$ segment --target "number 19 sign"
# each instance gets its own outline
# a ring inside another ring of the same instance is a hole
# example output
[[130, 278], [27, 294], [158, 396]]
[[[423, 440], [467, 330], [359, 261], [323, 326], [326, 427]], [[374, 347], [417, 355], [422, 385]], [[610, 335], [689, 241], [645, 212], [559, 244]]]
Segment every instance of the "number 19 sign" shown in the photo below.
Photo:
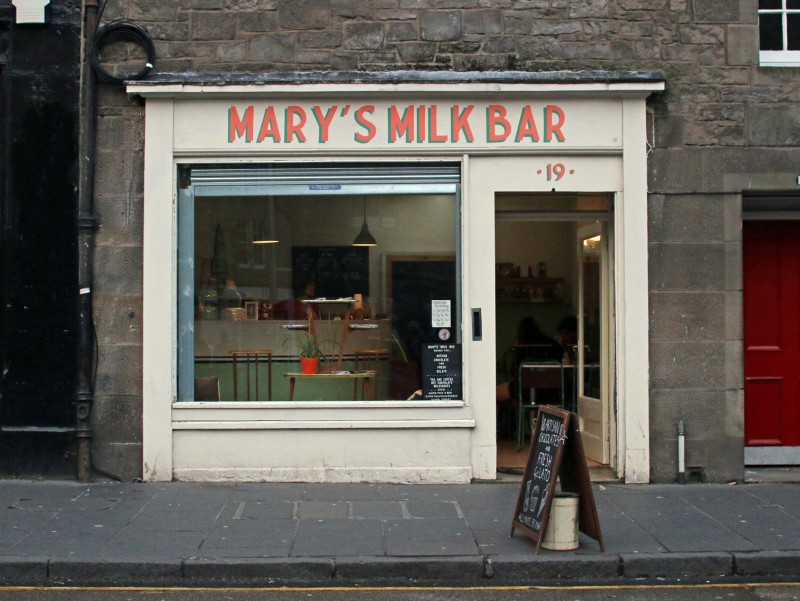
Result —
[[548, 163], [544, 169], [540, 168], [536, 172], [540, 175], [544, 173], [547, 181], [559, 181], [568, 174], [571, 175], [575, 173], [575, 169], [568, 169], [564, 163], [557, 162], [559, 163]]

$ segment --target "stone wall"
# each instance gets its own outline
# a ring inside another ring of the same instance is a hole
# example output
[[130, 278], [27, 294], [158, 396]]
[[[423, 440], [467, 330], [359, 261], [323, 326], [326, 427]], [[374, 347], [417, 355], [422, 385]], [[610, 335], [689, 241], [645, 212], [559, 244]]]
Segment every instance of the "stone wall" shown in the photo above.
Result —
[[97, 169], [95, 189], [95, 212], [99, 227], [96, 234], [95, 261], [94, 317], [98, 346], [98, 369], [92, 415], [93, 437], [93, 462], [100, 470], [126, 480], [141, 477], [142, 409], [142, 267], [144, 145], [144, 103], [139, 99], [128, 98], [119, 87], [100, 84], [99, 89], [97, 129]]
[[[800, 119], [795, 106], [800, 86], [799, 69], [758, 69], [757, 0], [170, 0], [132, 0], [108, 5], [104, 21], [125, 16], [146, 26], [156, 42], [158, 72], [239, 73], [322, 70], [659, 70], [667, 76], [667, 89], [649, 102], [651, 408], [652, 478], [657, 481], [675, 480], [677, 420], [687, 420], [687, 463], [702, 467], [708, 480], [721, 481], [741, 478], [743, 421], [741, 291], [741, 191], [757, 180], [766, 189], [797, 190], [789, 175], [800, 166]], [[101, 95], [98, 211], [102, 226], [98, 244], [98, 329], [101, 345], [96, 411], [96, 463], [126, 479], [138, 476], [141, 405], [141, 300], [142, 106], [119, 89], [105, 86]], [[143, 61], [134, 55], [128, 72], [137, 72]]]

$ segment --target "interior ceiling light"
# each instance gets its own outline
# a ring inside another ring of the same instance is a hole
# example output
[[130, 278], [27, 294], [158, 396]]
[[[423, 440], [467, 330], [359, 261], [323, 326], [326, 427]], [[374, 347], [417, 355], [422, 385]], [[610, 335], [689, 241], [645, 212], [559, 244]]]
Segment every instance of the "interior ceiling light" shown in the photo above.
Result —
[[377, 242], [370, 232], [369, 232], [366, 220], [366, 197], [364, 197], [363, 222], [362, 227], [352, 244], [354, 246], [362, 246], [366, 247], [377, 246]]

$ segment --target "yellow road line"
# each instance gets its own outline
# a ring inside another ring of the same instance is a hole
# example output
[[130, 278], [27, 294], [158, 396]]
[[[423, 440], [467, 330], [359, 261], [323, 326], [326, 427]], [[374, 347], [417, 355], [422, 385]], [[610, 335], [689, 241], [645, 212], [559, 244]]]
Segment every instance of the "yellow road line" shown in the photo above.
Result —
[[141, 586], [0, 586], [0, 591], [116, 591], [139, 592], [272, 592], [322, 592], [431, 591], [514, 591], [555, 590], [627, 590], [650, 589], [689, 589], [693, 588], [712, 589], [732, 589], [753, 588], [800, 587], [800, 582], [772, 582], [766, 583], [750, 582], [744, 583], [654, 584], [598, 585], [528, 585], [466, 586], [462, 587], [452, 586], [372, 586], [356, 587], [352, 586], [296, 587], [281, 586], [269, 587], [201, 587], [181, 586], [171, 587], [155, 586], [151, 587]]

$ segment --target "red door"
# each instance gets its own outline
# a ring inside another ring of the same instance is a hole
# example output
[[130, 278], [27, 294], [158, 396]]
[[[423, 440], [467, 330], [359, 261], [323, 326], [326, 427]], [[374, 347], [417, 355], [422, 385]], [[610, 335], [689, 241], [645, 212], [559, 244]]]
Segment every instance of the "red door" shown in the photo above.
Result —
[[744, 369], [745, 389], [745, 444], [749, 447], [774, 447], [774, 452], [764, 449], [776, 459], [768, 460], [763, 463], [780, 463], [781, 447], [796, 447], [800, 445], [800, 222], [743, 222]]

